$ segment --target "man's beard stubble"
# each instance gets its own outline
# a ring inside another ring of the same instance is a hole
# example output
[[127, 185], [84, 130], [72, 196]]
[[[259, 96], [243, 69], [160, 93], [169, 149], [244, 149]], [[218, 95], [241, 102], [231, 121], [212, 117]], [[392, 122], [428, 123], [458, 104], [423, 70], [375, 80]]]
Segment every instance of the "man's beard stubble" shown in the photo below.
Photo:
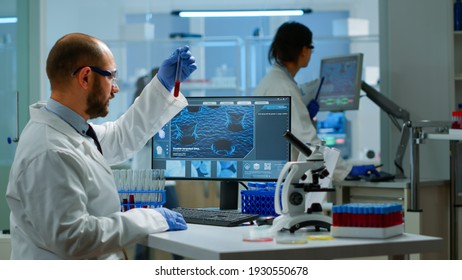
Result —
[[103, 117], [107, 116], [109, 112], [108, 107], [108, 101], [104, 100], [105, 101], [101, 100], [102, 94], [103, 96], [103, 91], [100, 80], [96, 79], [93, 87], [91, 92], [90, 93], [87, 98], [87, 107], [86, 112], [90, 117], [91, 119], [99, 117]]

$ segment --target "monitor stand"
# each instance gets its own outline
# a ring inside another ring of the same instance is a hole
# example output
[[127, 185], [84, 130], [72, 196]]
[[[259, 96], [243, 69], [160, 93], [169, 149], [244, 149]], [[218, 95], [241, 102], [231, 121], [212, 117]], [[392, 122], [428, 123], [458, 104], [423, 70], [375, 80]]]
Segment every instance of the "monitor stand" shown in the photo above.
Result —
[[221, 181], [220, 184], [220, 210], [234, 210], [238, 209], [239, 182], [237, 181]]

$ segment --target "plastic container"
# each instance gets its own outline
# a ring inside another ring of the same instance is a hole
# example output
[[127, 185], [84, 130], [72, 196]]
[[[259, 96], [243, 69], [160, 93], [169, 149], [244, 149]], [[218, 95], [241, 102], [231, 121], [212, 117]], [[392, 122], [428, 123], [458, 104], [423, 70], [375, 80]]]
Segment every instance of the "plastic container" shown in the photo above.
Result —
[[249, 182], [248, 184], [249, 190], [241, 190], [241, 209], [242, 213], [255, 214], [262, 216], [276, 216], [279, 215], [275, 212], [274, 203], [275, 183], [271, 182], [264, 183], [260, 182]]
[[332, 210], [333, 222], [333, 226], [346, 227], [370, 227], [381, 228], [390, 227], [402, 224], [402, 205], [395, 203], [351, 203], [349, 204], [333, 206]]
[[404, 233], [404, 227], [402, 213], [402, 205], [397, 203], [350, 203], [352, 204], [339, 205], [333, 206], [332, 210], [333, 220], [331, 230], [332, 236], [339, 237], [383, 238], [385, 238], [398, 235]]
[[462, 129], [462, 110], [452, 111], [452, 123], [451, 128], [454, 129]]
[[276, 216], [274, 205], [274, 191], [262, 190], [241, 190], [241, 209], [242, 213], [255, 214], [262, 216]]

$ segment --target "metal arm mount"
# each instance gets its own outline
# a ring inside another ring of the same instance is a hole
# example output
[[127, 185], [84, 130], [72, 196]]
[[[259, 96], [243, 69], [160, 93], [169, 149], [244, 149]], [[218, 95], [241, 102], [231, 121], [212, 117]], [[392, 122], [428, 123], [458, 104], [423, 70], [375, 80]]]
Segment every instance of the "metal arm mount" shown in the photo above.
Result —
[[[409, 129], [405, 128], [409, 126], [410, 120], [410, 116], [409, 112], [404, 109], [396, 104], [367, 83], [362, 81], [361, 85], [361, 89], [366, 93], [367, 97], [377, 105], [385, 112], [386, 112], [395, 126], [401, 131], [401, 135], [400, 142], [397, 149], [394, 162], [396, 170], [395, 178], [405, 178], [403, 166], [403, 159], [409, 139]], [[399, 124], [398, 119], [402, 119], [402, 125]]]
[[411, 149], [410, 150], [410, 203], [408, 211], [412, 211], [417, 212], [421, 210], [418, 204], [418, 186], [420, 179], [419, 165], [420, 157], [419, 145], [424, 143], [424, 142], [427, 137], [427, 130], [431, 128], [435, 129], [434, 133], [447, 133], [451, 125], [451, 121], [421, 121], [407, 122], [404, 128], [412, 136], [409, 141]]

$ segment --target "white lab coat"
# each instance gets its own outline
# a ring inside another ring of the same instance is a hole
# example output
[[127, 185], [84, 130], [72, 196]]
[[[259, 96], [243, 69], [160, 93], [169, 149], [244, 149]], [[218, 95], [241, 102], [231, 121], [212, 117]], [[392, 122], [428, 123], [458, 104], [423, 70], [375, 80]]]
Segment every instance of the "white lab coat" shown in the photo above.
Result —
[[144, 146], [148, 139], [184, 107], [188, 104], [183, 95], [175, 99], [155, 77], [130, 109], [116, 121], [98, 125], [93, 125], [102, 146], [104, 157], [98, 152], [93, 142], [82, 136], [56, 115], [43, 109], [43, 104], [34, 104], [30, 106], [30, 120], [20, 138], [11, 171], [6, 196], [8, 204], [11, 210], [10, 221], [12, 249], [11, 259], [123, 259], [122, 247], [150, 234], [167, 230], [168, 224], [161, 214], [151, 209], [133, 209], [126, 212], [120, 212], [120, 202], [110, 166], [122, 162]]
[[[316, 127], [313, 124], [308, 111], [302, 99], [301, 90], [289, 72], [285, 67], [275, 64], [260, 82], [255, 90], [254, 95], [263, 96], [291, 96], [291, 132], [304, 143], [318, 144], [321, 141], [317, 135]], [[333, 176], [333, 181], [342, 181], [348, 174], [353, 166], [340, 159], [337, 163]], [[298, 160], [299, 156], [302, 156], [296, 148], [292, 145], [291, 152], [291, 160], [293, 161]]]

